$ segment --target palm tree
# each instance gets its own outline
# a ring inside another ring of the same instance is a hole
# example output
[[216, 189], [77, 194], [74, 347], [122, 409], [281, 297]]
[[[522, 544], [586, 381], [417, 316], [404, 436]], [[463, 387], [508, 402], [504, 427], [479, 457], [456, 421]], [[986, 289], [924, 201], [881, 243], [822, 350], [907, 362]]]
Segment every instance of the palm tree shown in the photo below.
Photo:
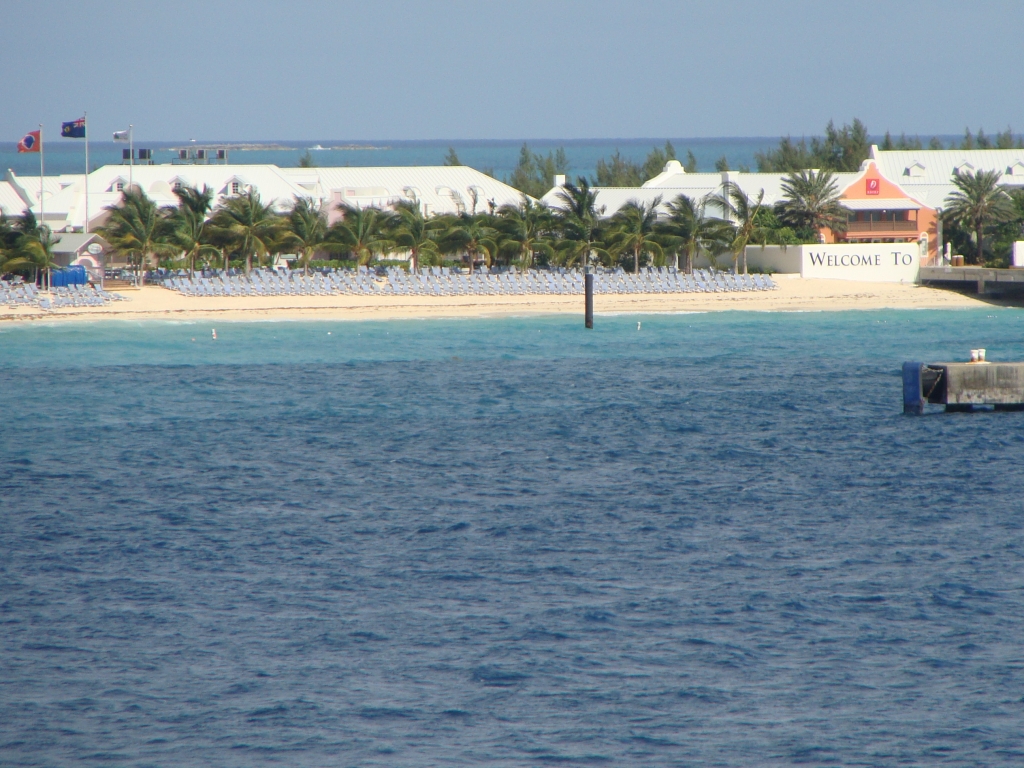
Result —
[[37, 282], [40, 270], [45, 270], [48, 278], [50, 269], [57, 266], [53, 260], [52, 247], [61, 239], [53, 236], [48, 227], [38, 224], [31, 211], [26, 211], [12, 227], [4, 217], [0, 216], [0, 267], [3, 271], [20, 272], [31, 270], [33, 282]]
[[1006, 220], [1012, 215], [1011, 200], [1006, 191], [997, 184], [1002, 176], [1000, 172], [980, 170], [976, 173], [969, 171], [961, 174], [958, 170], [953, 173], [953, 182], [956, 189], [948, 195], [945, 201], [948, 213], [953, 220], [974, 231], [976, 244], [976, 263], [984, 264], [983, 246], [984, 230], [987, 225]]
[[177, 247], [169, 243], [169, 223], [167, 217], [141, 189], [135, 186], [123, 190], [120, 204], [107, 206], [109, 216], [105, 224], [96, 230], [113, 246], [114, 250], [127, 256], [137, 258], [139, 270], [138, 283], [142, 284], [142, 273], [148, 261], [152, 258], [177, 252]]
[[360, 265], [368, 265], [375, 257], [390, 252], [395, 245], [388, 235], [388, 231], [393, 215], [374, 207], [359, 208], [342, 203], [338, 207], [344, 217], [330, 228], [327, 237], [330, 242], [341, 246], [340, 250], [352, 254]]
[[431, 258], [439, 254], [437, 238], [438, 236], [437, 221], [425, 218], [419, 202], [411, 201], [400, 201], [394, 205], [395, 214], [391, 221], [392, 229], [391, 236], [396, 249], [404, 249], [408, 251], [411, 259], [411, 268], [414, 272], [418, 270], [421, 256]]
[[243, 255], [246, 261], [246, 274], [250, 273], [252, 269], [253, 257], [266, 257], [276, 249], [284, 228], [283, 220], [274, 212], [272, 203], [264, 204], [258, 192], [251, 189], [226, 199], [217, 207], [210, 224], [215, 236], [219, 236], [232, 250]]
[[493, 256], [497, 253], [497, 231], [491, 224], [492, 217], [487, 214], [473, 214], [463, 213], [448, 219], [448, 228], [442, 236], [439, 245], [443, 253], [463, 253], [468, 260], [470, 273], [477, 259], [482, 258], [487, 266], [490, 266]]
[[548, 238], [552, 218], [550, 210], [546, 206], [534, 202], [523, 194], [519, 205], [507, 204], [500, 208], [496, 225], [502, 236], [502, 241], [498, 249], [517, 259], [522, 268], [528, 269], [532, 266], [535, 254], [542, 253], [549, 259], [554, 253]]
[[769, 233], [759, 224], [759, 214], [763, 206], [764, 190], [760, 190], [756, 198], [752, 199], [733, 182], [726, 182], [723, 186], [722, 194], [715, 200], [734, 222], [735, 234], [731, 246], [734, 257], [734, 269], [736, 269], [741, 253], [743, 260], [743, 273], [747, 274], [746, 246], [752, 242], [765, 246]]
[[213, 191], [204, 184], [202, 191], [191, 185], [178, 188], [173, 191], [179, 201], [179, 205], [169, 213], [170, 232], [169, 241], [181, 248], [189, 264], [190, 272], [194, 276], [196, 258], [204, 253], [217, 254], [218, 250], [209, 240], [206, 233], [207, 217], [212, 207]]
[[783, 179], [781, 187], [784, 197], [777, 206], [779, 218], [785, 223], [797, 228], [809, 229], [818, 232], [827, 228], [839, 234], [847, 230], [848, 210], [841, 205], [835, 176], [832, 172], [826, 171], [803, 170], [791, 173]]
[[668, 218], [659, 225], [659, 231], [663, 238], [671, 238], [678, 250], [682, 251], [686, 258], [685, 269], [686, 273], [692, 273], [695, 259], [702, 253], [707, 255], [714, 265], [716, 255], [728, 249], [734, 238], [734, 229], [730, 223], [720, 218], [709, 215], [708, 208], [715, 199], [712, 195], [706, 195], [696, 200], [682, 193], [668, 204]]
[[649, 205], [633, 199], [627, 202], [612, 218], [611, 225], [612, 229], [608, 240], [617, 251], [632, 253], [634, 262], [634, 273], [639, 274], [640, 255], [646, 253], [660, 259], [663, 255], [662, 247], [657, 241], [656, 227], [658, 220], [657, 208], [661, 205], [662, 198], [658, 196]]
[[[581, 260], [586, 268], [595, 252], [594, 243], [600, 239], [601, 227], [601, 218], [605, 209], [596, 206], [597, 193], [591, 189], [586, 179], [582, 176], [577, 179], [577, 184], [568, 183], [556, 194], [561, 205], [557, 215], [563, 238], [556, 247], [562, 255], [563, 264], [573, 264], [577, 259]], [[602, 250], [600, 255], [608, 255]]]
[[338, 252], [344, 248], [340, 244], [327, 241], [328, 228], [327, 215], [320, 202], [304, 197], [296, 197], [292, 207], [287, 217], [287, 229], [282, 238], [283, 242], [300, 249], [300, 262], [303, 266], [304, 274], [308, 274], [309, 263], [317, 252], [330, 251]]

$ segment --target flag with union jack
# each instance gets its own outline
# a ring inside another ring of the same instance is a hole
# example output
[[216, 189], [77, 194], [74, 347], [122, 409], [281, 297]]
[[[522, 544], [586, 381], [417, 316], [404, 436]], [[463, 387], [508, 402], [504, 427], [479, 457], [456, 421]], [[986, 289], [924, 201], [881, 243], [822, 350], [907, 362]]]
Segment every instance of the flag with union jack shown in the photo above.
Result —
[[62, 123], [61, 136], [68, 138], [86, 138], [86, 126], [85, 117], [76, 120]]

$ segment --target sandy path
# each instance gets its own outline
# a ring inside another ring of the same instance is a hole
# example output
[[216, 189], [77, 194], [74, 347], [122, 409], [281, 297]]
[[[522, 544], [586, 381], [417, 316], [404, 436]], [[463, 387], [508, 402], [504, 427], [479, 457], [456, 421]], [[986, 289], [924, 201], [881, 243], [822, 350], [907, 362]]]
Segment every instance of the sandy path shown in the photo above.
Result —
[[[335, 320], [485, 316], [573, 313], [583, 315], [583, 296], [553, 296], [549, 295], [438, 297], [360, 296], [225, 297], [191, 298], [160, 287], [150, 286], [122, 293], [131, 300], [94, 308], [70, 308], [46, 312], [36, 309], [0, 307], [0, 321], [133, 319], [152, 319], [244, 321], [276, 319]], [[815, 311], [894, 308], [905, 309], [992, 307], [991, 303], [954, 292], [915, 285], [812, 279], [776, 275], [779, 291], [712, 294], [603, 295], [595, 296], [596, 313], [647, 313], [697, 311]]]

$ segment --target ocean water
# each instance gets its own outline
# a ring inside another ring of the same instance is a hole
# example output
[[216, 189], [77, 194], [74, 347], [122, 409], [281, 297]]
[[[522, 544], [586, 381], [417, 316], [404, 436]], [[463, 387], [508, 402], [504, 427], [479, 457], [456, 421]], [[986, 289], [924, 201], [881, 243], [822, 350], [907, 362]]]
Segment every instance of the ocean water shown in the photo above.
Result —
[[592, 333], [576, 318], [224, 324], [169, 323], [38, 324], [0, 327], [0, 760], [2, 766], [459, 766], [640, 765], [646, 766], [895, 765], [1015, 766], [1024, 763], [1024, 412], [902, 416], [899, 366], [905, 360], [961, 359], [971, 347], [985, 346], [991, 359], [1024, 359], [1024, 311], [992, 311], [600, 316]]
[[[279, 145], [279, 149], [229, 150], [229, 161], [238, 164], [275, 164], [281, 167], [295, 167], [308, 150], [318, 166], [418, 166], [442, 164], [450, 147], [455, 149], [460, 161], [469, 166], [491, 173], [498, 179], [506, 179], [516, 167], [524, 142], [534, 152], [545, 155], [564, 148], [570, 164], [569, 177], [593, 177], [598, 161], [609, 158], [617, 151], [633, 162], [643, 162], [653, 147], [663, 148], [666, 140], [662, 138], [623, 139], [435, 140], [360, 140], [263, 141], [254, 143]], [[778, 137], [703, 137], [671, 139], [679, 157], [685, 162], [687, 151], [692, 151], [702, 172], [714, 171], [716, 160], [724, 156], [733, 170], [745, 167], [757, 171], [756, 154], [778, 147]], [[45, 143], [46, 174], [81, 174], [84, 170], [84, 141], [54, 138]], [[17, 153], [16, 142], [0, 142], [0, 170], [13, 169], [18, 175], [39, 176], [39, 155]], [[127, 144], [90, 140], [90, 167], [121, 163], [122, 151]], [[149, 142], [139, 135], [134, 146], [152, 149], [155, 163], [170, 163], [177, 160], [176, 148], [188, 146], [190, 142]], [[959, 142], [961, 136], [940, 136], [944, 143]], [[215, 146], [216, 142], [203, 141], [202, 145]], [[229, 147], [238, 142], [228, 142], [221, 145]], [[344, 148], [353, 144], [364, 148]]]
[[[461, 162], [472, 167], [491, 172], [499, 179], [507, 178], [516, 167], [524, 142], [532, 151], [545, 155], [564, 148], [570, 163], [570, 176], [593, 176], [599, 159], [608, 159], [616, 150], [631, 161], [642, 162], [653, 147], [664, 147], [665, 139], [628, 139], [562, 140], [541, 139], [505, 141], [358, 141], [322, 140], [298, 142], [260, 142], [279, 145], [282, 149], [233, 150], [228, 153], [230, 162], [240, 164], [275, 164], [282, 167], [294, 167], [310, 147], [324, 147], [309, 152], [318, 166], [391, 166], [442, 165], [450, 147], [455, 149]], [[743, 165], [756, 169], [755, 154], [776, 146], [778, 138], [684, 138], [672, 140], [678, 154], [685, 161], [687, 149], [693, 152], [702, 171], [713, 171], [716, 160], [725, 155], [733, 168]], [[84, 171], [84, 141], [57, 138], [46, 142], [45, 166], [47, 175], [63, 173], [80, 174]], [[0, 169], [12, 168], [19, 175], [39, 175], [39, 155], [16, 153], [16, 142], [0, 142]], [[106, 164], [119, 164], [126, 144], [107, 141], [90, 141], [90, 166], [94, 168]], [[152, 148], [155, 163], [170, 163], [178, 157], [173, 148], [188, 146], [188, 142], [148, 142], [138, 136], [134, 146]], [[351, 144], [360, 145], [371, 149], [332, 149]]]

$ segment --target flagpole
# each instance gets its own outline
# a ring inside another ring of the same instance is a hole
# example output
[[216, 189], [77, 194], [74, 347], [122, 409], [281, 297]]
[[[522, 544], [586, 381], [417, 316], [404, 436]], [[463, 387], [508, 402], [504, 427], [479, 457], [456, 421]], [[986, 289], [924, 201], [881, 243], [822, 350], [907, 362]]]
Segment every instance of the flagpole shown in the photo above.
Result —
[[44, 156], [43, 133], [43, 124], [39, 124], [39, 131], [40, 137], [39, 141], [40, 153], [40, 193], [39, 202], [40, 217], [39, 226], [42, 226], [44, 218], [44, 206], [43, 195], [44, 187], [43, 183], [44, 171]]
[[83, 118], [85, 129], [85, 214], [84, 233], [89, 234], [89, 195], [88, 184], [89, 168], [88, 141], [87, 112], [84, 112]]
[[[44, 185], [43, 181], [45, 168], [44, 163], [43, 124], [39, 124], [40, 173], [40, 189], [39, 206], [40, 218], [37, 227], [39, 231], [41, 240], [46, 237], [44, 226], [45, 212], [45, 207], [43, 194], [44, 190]], [[49, 265], [46, 269], [47, 277], [47, 290], [49, 293], [50, 288], [49, 283]], [[46, 249], [46, 245], [41, 242], [45, 257]], [[48, 262], [48, 256], [43, 261]]]

